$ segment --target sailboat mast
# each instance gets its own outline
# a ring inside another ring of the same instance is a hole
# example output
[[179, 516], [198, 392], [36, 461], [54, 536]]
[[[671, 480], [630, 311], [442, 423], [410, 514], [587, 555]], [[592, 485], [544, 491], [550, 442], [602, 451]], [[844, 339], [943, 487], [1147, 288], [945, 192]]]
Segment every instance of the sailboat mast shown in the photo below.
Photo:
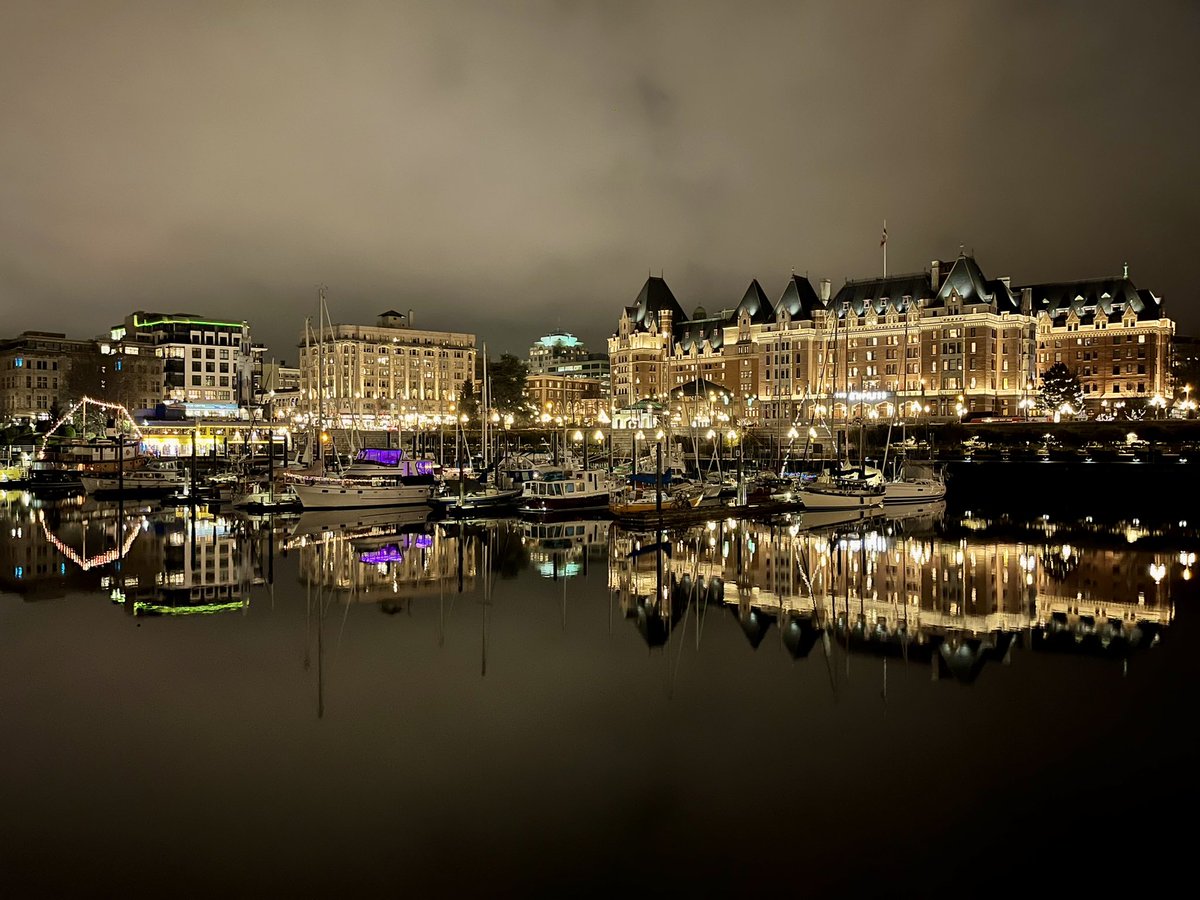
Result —
[[483, 404], [481, 418], [482, 468], [485, 472], [488, 466], [489, 454], [488, 450], [489, 438], [490, 392], [490, 385], [488, 369], [488, 360], [486, 342], [483, 346], [484, 359], [483, 364], [483, 377], [482, 394]]
[[323, 404], [325, 385], [324, 369], [325, 357], [321, 311], [324, 300], [324, 286], [319, 289], [318, 320], [317, 347], [318, 359], [318, 384], [317, 389], [318, 411], [316, 438], [317, 457], [323, 465], [324, 459], [324, 451], [322, 438], [324, 426], [324, 404]]

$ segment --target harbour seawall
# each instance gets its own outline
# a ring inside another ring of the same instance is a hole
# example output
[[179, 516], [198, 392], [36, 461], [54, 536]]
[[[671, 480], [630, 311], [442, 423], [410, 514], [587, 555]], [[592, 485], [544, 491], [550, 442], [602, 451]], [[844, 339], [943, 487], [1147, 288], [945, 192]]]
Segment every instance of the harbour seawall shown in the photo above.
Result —
[[958, 460], [946, 463], [948, 497], [956, 507], [995, 510], [1060, 512], [1069, 511], [1076, 515], [1105, 517], [1115, 513], [1160, 517], [1200, 518], [1200, 510], [1195, 504], [1196, 488], [1200, 482], [1200, 459], [1163, 461]]

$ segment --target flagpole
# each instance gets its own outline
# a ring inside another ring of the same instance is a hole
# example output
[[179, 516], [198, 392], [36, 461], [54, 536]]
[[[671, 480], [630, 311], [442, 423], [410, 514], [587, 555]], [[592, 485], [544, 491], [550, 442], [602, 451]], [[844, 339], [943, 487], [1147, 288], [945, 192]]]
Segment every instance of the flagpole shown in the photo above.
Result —
[[886, 218], [883, 223], [883, 232], [881, 241], [883, 254], [883, 277], [887, 278], [887, 239]]

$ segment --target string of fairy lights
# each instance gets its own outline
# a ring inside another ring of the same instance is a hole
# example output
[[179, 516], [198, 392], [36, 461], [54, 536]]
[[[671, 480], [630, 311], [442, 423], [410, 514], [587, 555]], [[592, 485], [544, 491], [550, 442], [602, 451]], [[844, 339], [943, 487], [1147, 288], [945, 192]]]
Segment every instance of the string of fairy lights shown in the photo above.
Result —
[[60, 428], [72, 422], [76, 414], [81, 412], [82, 422], [86, 424], [88, 407], [93, 406], [103, 410], [117, 412], [127, 424], [132, 435], [140, 442], [143, 438], [143, 434], [126, 408], [122, 404], [102, 401], [85, 396], [75, 404], [53, 424], [51, 428], [43, 435], [37, 456], [39, 460], [44, 459], [48, 442], [57, 432]]

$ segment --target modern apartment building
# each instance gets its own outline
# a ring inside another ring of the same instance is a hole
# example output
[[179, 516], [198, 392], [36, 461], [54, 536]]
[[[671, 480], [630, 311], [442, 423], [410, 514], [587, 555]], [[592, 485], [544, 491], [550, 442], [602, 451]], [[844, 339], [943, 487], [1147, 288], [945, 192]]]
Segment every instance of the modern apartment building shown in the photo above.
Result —
[[242, 416], [251, 404], [253, 359], [249, 325], [245, 322], [222, 321], [191, 314], [169, 314], [137, 311], [111, 330], [111, 339], [151, 347], [155, 355], [163, 359], [163, 378], [159, 400], [164, 402], [184, 405], [189, 416]]

